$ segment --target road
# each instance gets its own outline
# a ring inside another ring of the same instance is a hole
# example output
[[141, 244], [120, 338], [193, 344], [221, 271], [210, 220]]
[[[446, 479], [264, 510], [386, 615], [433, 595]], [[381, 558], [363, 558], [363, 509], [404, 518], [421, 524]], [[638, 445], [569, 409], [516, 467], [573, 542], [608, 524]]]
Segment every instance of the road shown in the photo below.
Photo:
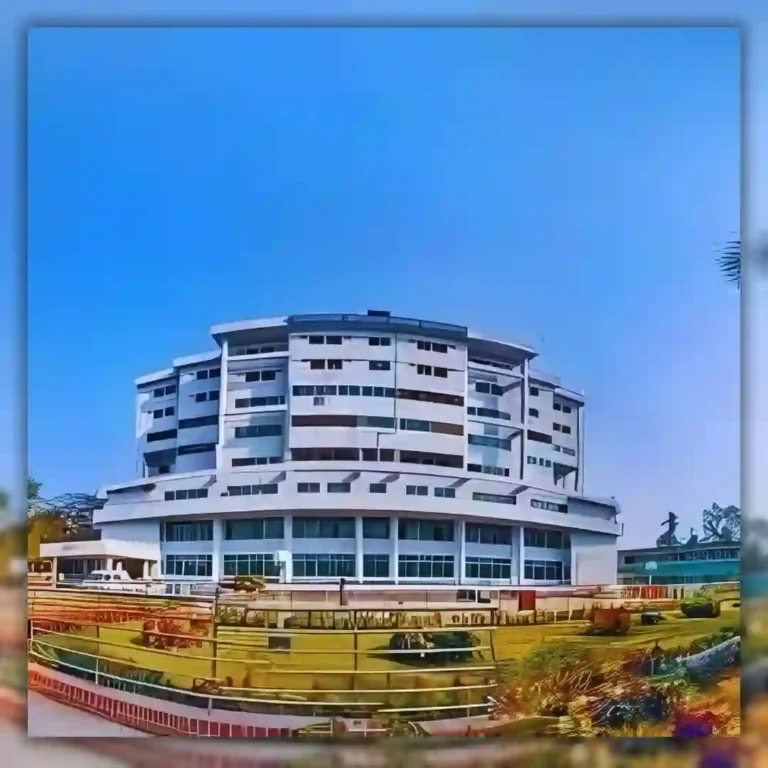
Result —
[[28, 696], [28, 737], [63, 737], [74, 736], [86, 738], [97, 737], [149, 737], [149, 734], [122, 726], [97, 716], [67, 706], [51, 700], [38, 693], [30, 692]]

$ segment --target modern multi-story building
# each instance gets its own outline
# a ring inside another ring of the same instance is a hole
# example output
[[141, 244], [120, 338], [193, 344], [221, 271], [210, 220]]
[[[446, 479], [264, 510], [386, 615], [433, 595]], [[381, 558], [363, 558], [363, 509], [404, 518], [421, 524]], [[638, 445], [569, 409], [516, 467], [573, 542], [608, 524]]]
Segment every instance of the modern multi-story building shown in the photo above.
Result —
[[368, 314], [316, 314], [217, 325], [212, 328], [216, 351], [175, 360], [172, 367], [137, 379], [137, 481], [106, 487], [107, 503], [93, 515], [105, 554], [109, 542], [135, 542], [146, 573], [170, 579], [220, 579], [245, 574], [269, 576], [291, 584], [341, 580], [378, 584], [540, 585], [616, 583], [617, 539], [621, 531], [617, 502], [584, 497], [584, 398], [552, 377], [531, 369], [537, 352], [526, 346], [486, 339], [458, 325], [407, 319], [369, 310]]
[[618, 568], [619, 584], [640, 585], [644, 584], [667, 585], [702, 584], [722, 582], [739, 582], [741, 577], [740, 568], [741, 542], [711, 541], [682, 544], [676, 546], [656, 547], [620, 551]]

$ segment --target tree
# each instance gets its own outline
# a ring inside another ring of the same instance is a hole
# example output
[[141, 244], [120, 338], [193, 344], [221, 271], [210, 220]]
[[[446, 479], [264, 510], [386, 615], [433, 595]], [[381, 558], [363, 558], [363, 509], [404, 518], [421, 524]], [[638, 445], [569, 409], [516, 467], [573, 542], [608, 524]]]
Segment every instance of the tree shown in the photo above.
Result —
[[722, 541], [727, 542], [741, 541], [741, 509], [733, 505], [723, 508], [714, 502], [711, 508], [702, 511], [702, 517], [704, 537], [701, 541], [708, 542]]
[[720, 268], [727, 280], [734, 283], [738, 286], [740, 285], [742, 260], [741, 257], [741, 240], [735, 240], [729, 242], [724, 248], [717, 259]]

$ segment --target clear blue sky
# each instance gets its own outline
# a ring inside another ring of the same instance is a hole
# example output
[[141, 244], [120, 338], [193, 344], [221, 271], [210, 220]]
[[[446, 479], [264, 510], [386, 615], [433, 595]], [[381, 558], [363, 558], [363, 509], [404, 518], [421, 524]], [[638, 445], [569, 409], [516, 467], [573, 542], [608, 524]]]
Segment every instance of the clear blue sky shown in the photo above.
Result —
[[134, 477], [134, 378], [179, 356], [213, 348], [207, 329], [216, 322], [297, 312], [388, 309], [399, 314], [461, 322], [496, 337], [527, 338], [542, 348], [541, 367], [557, 372], [588, 397], [586, 491], [619, 498], [625, 513], [627, 545], [648, 543], [661, 532], [659, 521], [670, 509], [695, 526], [704, 505], [739, 503], [738, 293], [724, 284], [713, 263], [714, 248], [739, 231], [739, 35], [729, 30], [442, 29], [422, 30], [36, 30], [29, 39], [29, 464], [47, 494], [86, 490]]

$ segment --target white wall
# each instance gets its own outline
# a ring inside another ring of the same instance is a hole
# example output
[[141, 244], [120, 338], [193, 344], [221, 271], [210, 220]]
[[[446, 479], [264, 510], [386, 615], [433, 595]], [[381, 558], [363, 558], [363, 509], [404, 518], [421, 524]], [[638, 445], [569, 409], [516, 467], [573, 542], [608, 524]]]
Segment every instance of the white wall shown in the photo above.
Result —
[[617, 584], [617, 541], [616, 537], [583, 531], [573, 531], [571, 535], [571, 553], [572, 583], [576, 585], [590, 585]]

